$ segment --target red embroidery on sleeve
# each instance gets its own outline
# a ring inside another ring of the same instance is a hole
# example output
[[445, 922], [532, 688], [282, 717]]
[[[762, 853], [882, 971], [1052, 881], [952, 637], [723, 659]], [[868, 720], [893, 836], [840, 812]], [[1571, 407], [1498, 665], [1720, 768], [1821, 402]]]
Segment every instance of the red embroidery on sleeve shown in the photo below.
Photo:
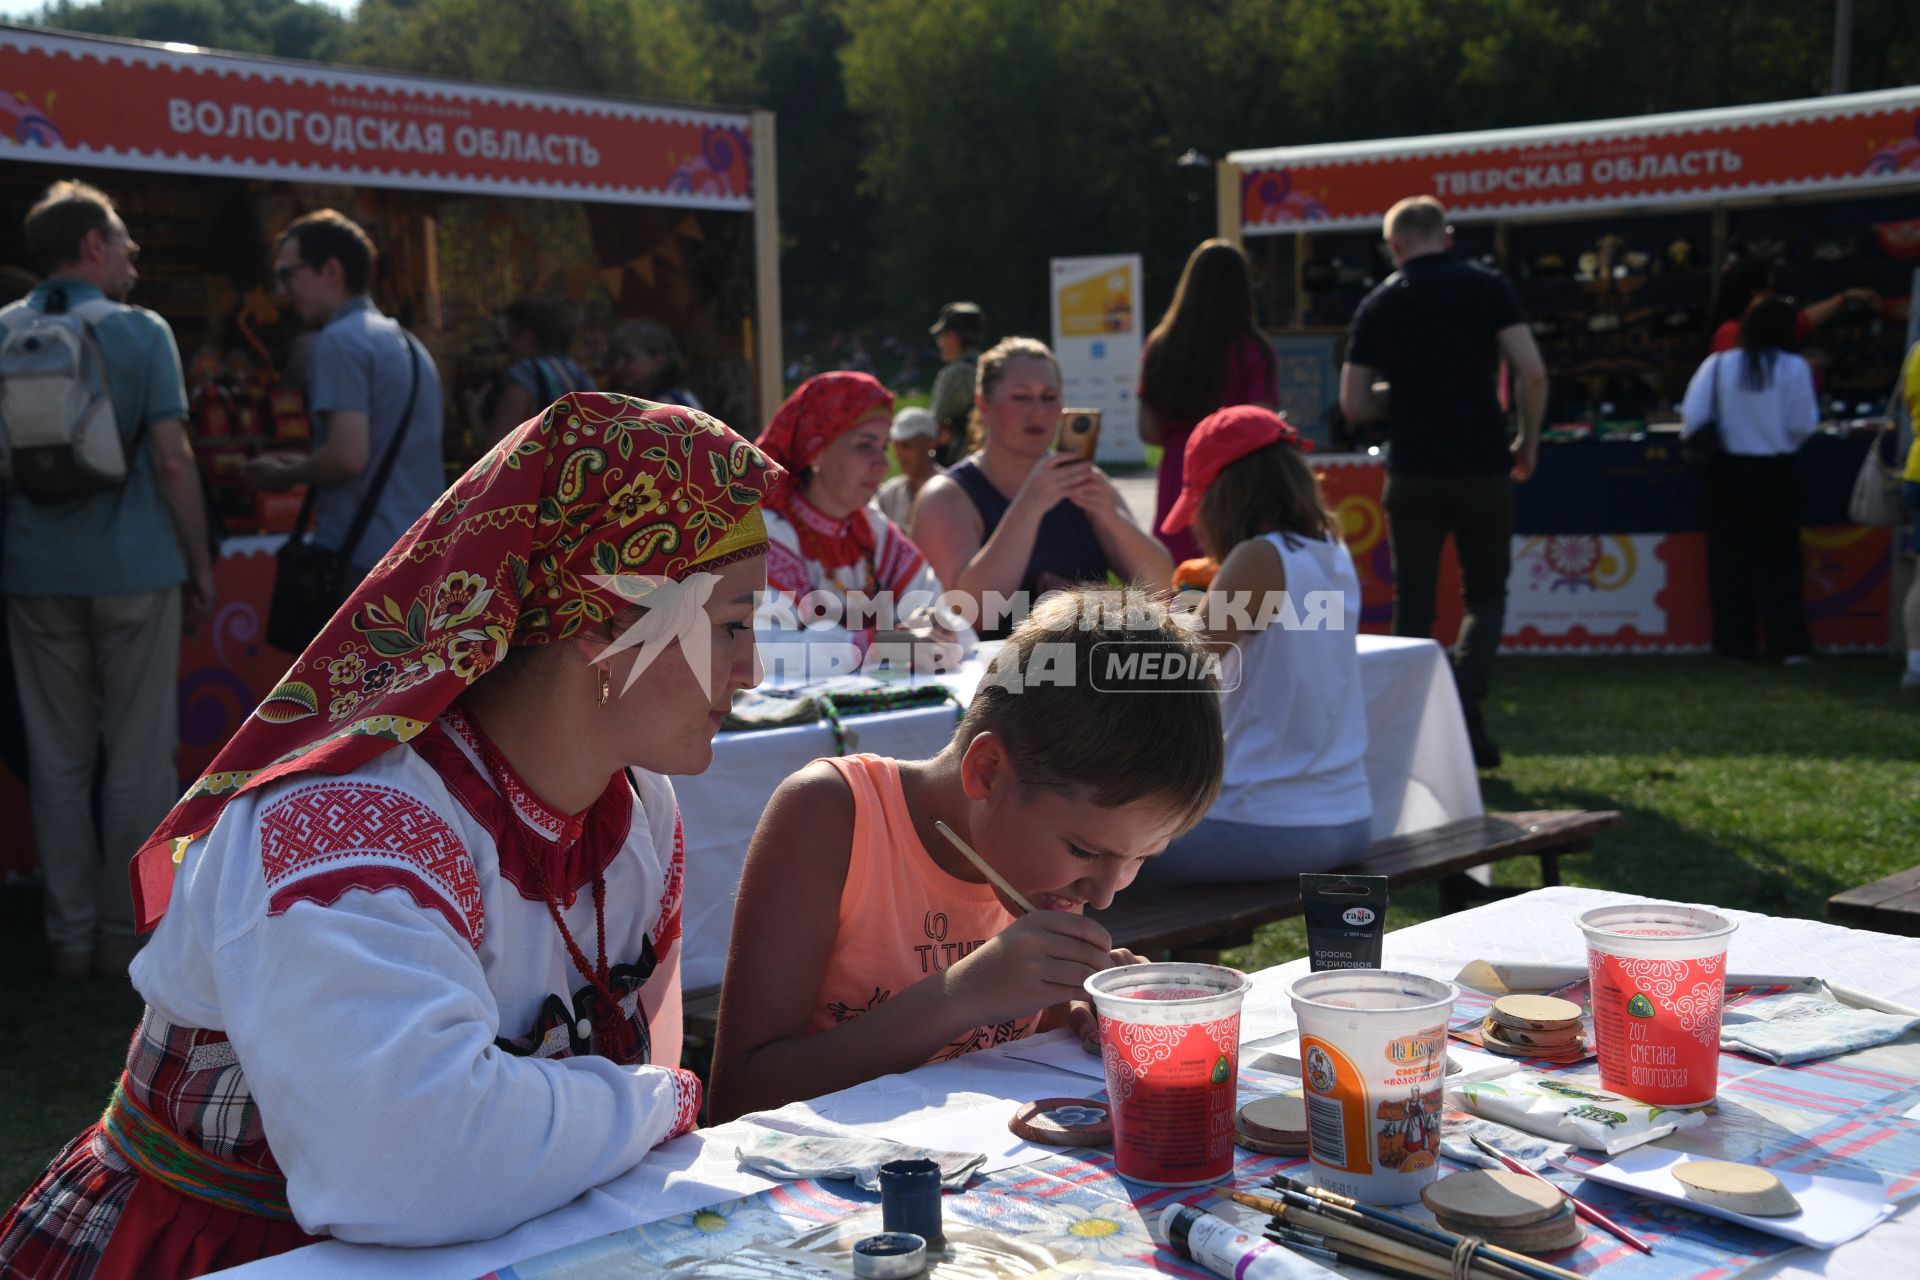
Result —
[[678, 1067], [668, 1069], [675, 1087], [676, 1101], [676, 1113], [673, 1126], [664, 1140], [670, 1140], [691, 1132], [696, 1127], [702, 1092], [698, 1075]]
[[262, 855], [269, 897], [269, 915], [279, 915], [297, 900], [331, 906], [348, 889], [405, 891], [420, 908], [437, 911], [477, 951], [484, 937], [483, 901], [472, 857], [448, 823], [418, 798], [390, 786], [358, 781], [338, 781], [305, 786], [263, 808], [259, 818]]
[[656, 956], [664, 958], [681, 937], [683, 891], [684, 885], [684, 833], [680, 813], [676, 808], [671, 856], [667, 868], [654, 939], [654, 951]]

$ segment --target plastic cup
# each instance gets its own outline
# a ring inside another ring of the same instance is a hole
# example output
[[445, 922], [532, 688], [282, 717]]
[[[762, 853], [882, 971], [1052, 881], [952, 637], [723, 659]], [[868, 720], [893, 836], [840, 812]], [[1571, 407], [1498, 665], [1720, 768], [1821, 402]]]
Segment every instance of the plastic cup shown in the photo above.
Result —
[[1599, 908], [1582, 914], [1578, 922], [1587, 940], [1595, 1040], [1603, 1086], [1638, 1100], [1673, 1109], [1711, 1104], [1717, 1093], [1717, 1073], [1728, 942], [1737, 924], [1713, 911], [1667, 903], [1645, 902]]
[[1411, 1204], [1438, 1175], [1447, 1026], [1457, 989], [1452, 983], [1412, 974], [1373, 969], [1327, 970], [1295, 980], [1288, 989], [1298, 1023], [1311, 1164], [1317, 1184], [1371, 1205]]
[[1113, 1129], [1116, 1172], [1124, 1179], [1146, 1185], [1176, 1187], [1204, 1185], [1227, 1177], [1233, 1170], [1240, 1012], [1250, 981], [1242, 972], [1221, 966], [1181, 963], [1151, 963], [1115, 967], [1090, 976], [1084, 984], [1096, 1008]]

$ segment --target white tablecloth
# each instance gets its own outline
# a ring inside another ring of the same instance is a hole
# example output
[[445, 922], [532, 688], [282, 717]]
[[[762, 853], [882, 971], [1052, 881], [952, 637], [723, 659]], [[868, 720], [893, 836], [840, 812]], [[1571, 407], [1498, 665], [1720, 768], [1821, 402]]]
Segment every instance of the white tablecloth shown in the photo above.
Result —
[[[972, 1107], [995, 1107], [996, 1124], [1008, 1101], [1086, 1092], [1087, 1078], [1011, 1058], [1006, 1045], [953, 1062], [916, 1070], [686, 1136], [658, 1149], [630, 1173], [492, 1241], [427, 1250], [386, 1249], [329, 1242], [223, 1273], [248, 1279], [316, 1280], [350, 1274], [361, 1280], [468, 1280], [489, 1270], [574, 1243], [766, 1189], [768, 1181], [739, 1171], [731, 1152], [752, 1125], [819, 1130], [848, 1129], [906, 1139], [910, 1127], [938, 1123]], [[1449, 979], [1472, 959], [1585, 965], [1584, 945], [1573, 921], [1581, 912], [1628, 896], [1583, 888], [1557, 886], [1391, 932], [1385, 940], [1385, 966]], [[1818, 976], [1907, 1004], [1920, 1003], [1920, 940], [1731, 911], [1741, 925], [1730, 947], [1729, 971]], [[1869, 1233], [1827, 1254], [1796, 1250], [1752, 1275], [1795, 1279], [1912, 1275], [1920, 1249], [1920, 1205], [1911, 1205]], [[1243, 1012], [1243, 1039], [1262, 1039], [1294, 1028], [1284, 986], [1308, 970], [1303, 959], [1258, 973]]]
[[[1443, 650], [1432, 641], [1360, 635], [1358, 644], [1369, 734], [1367, 762], [1375, 838], [1421, 830], [1482, 812], [1478, 783], [1459, 706]], [[768, 798], [781, 781], [813, 759], [835, 753], [831, 729], [818, 723], [774, 729], [724, 733], [716, 740], [713, 764], [704, 775], [674, 779], [684, 826], [687, 871], [683, 923], [683, 986], [690, 991], [718, 986], [723, 976], [735, 897], [750, 837]], [[956, 707], [915, 708], [846, 719], [850, 750], [910, 759], [933, 756], [948, 742], [958, 719]], [[962, 699], [969, 698], [982, 672], [971, 666], [952, 684]]]

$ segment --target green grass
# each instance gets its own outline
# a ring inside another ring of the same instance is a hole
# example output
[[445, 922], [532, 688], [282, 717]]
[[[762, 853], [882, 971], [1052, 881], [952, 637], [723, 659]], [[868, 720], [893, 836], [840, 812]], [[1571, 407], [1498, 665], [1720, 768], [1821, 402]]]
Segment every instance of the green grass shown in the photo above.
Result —
[[[1808, 669], [1731, 665], [1696, 657], [1505, 658], [1498, 661], [1488, 726], [1508, 757], [1504, 769], [1482, 776], [1488, 809], [1618, 808], [1627, 816], [1623, 827], [1599, 838], [1593, 851], [1561, 863], [1568, 883], [1820, 919], [1829, 894], [1900, 870], [1920, 859], [1920, 698], [1895, 691], [1896, 669], [1883, 657], [1828, 659]], [[0, 889], [0, 1023], [9, 1038], [0, 1069], [0, 1203], [11, 1202], [64, 1142], [99, 1113], [120, 1067], [140, 1005], [123, 983], [55, 987], [41, 946], [36, 892], [18, 887]], [[1293, 920], [1266, 927], [1230, 961], [1248, 969], [1282, 963], [1304, 953], [1303, 930]], [[1438, 914], [1437, 896], [1429, 887], [1396, 895], [1389, 926], [1401, 927]], [[1537, 884], [1535, 863], [1500, 865], [1497, 884]]]
[[[1920, 697], [1897, 692], [1897, 669], [1882, 656], [1825, 659], [1810, 668], [1728, 664], [1702, 657], [1501, 657], [1496, 666], [1487, 724], [1507, 757], [1503, 769], [1481, 775], [1487, 809], [1615, 808], [1624, 812], [1623, 827], [1598, 838], [1591, 852], [1561, 861], [1563, 882], [1649, 896], [1701, 901], [1776, 915], [1822, 919], [1828, 896], [1920, 862]], [[1305, 953], [1304, 927], [1296, 919], [1266, 926], [1228, 961], [1248, 969], [1282, 963]], [[1390, 908], [1390, 929], [1439, 915], [1436, 890], [1426, 886], [1397, 894]], [[1537, 862], [1518, 859], [1495, 868], [1495, 884], [1538, 887]]]

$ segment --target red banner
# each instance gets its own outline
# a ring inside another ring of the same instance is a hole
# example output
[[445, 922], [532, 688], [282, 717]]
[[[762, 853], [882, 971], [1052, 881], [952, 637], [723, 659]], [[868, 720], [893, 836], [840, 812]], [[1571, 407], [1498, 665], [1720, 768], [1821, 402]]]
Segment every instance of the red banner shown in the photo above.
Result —
[[[1518, 535], [1514, 540], [1502, 650], [1512, 652], [1700, 652], [1709, 648], [1710, 634], [1704, 534], [1689, 532], [1597, 535]], [[1803, 607], [1817, 648], [1830, 651], [1884, 650], [1888, 639], [1892, 539], [1889, 531], [1858, 526], [1803, 528]], [[1362, 457], [1326, 456], [1314, 463], [1325, 499], [1340, 521], [1362, 585], [1362, 631], [1384, 634], [1391, 630], [1394, 572], [1382, 505], [1385, 467]], [[1442, 556], [1433, 639], [1452, 644], [1462, 617], [1458, 563], [1450, 543]]]
[[1920, 180], [1920, 88], [1712, 111], [1692, 112], [1584, 124], [1234, 153], [1229, 159], [1242, 167], [1242, 215], [1245, 234], [1377, 227], [1390, 206], [1406, 196], [1436, 195], [1455, 217], [1485, 217], [1709, 202], [1724, 198], [1825, 190], [1909, 187]]
[[752, 203], [749, 116], [614, 99], [535, 92], [110, 41], [0, 29], [0, 158], [95, 167], [653, 205], [746, 210]]

